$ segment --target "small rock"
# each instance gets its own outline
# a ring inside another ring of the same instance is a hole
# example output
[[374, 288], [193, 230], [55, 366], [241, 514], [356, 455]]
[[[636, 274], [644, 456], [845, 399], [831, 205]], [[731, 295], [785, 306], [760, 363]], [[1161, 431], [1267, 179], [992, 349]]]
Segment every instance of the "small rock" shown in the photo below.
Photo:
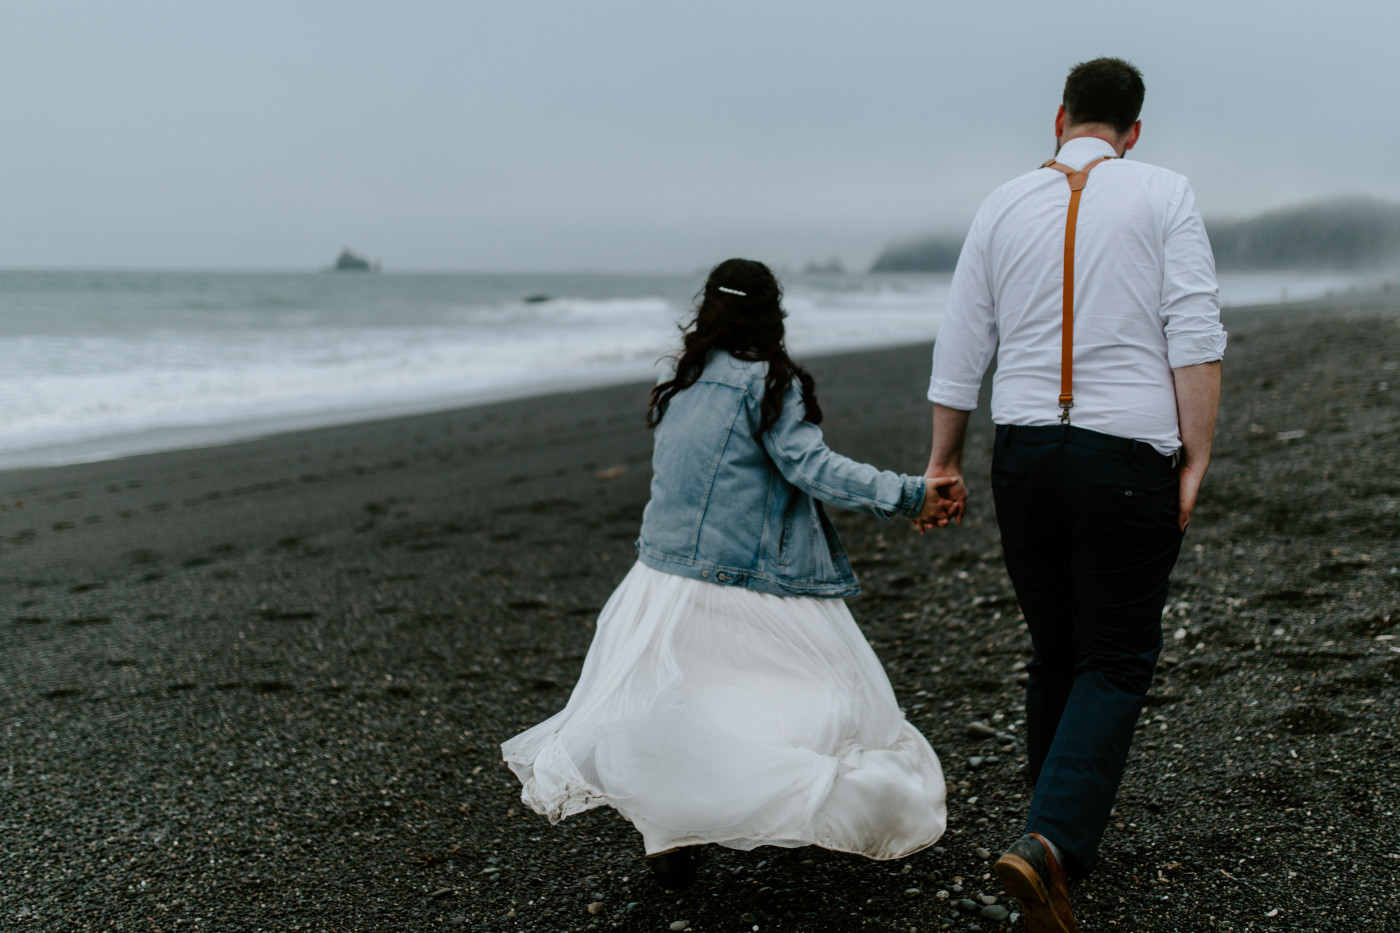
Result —
[[1008, 919], [1010, 913], [1006, 908], [999, 905], [990, 905], [982, 908], [979, 914], [984, 918], [995, 921], [1002, 921]]
[[1016, 683], [1023, 686], [1027, 684], [1029, 679], [1029, 675], [1025, 673], [1022, 673], [1016, 676]]
[[440, 888], [429, 894], [430, 898], [435, 900], [449, 897], [453, 892], [451, 888]]
[[922, 895], [921, 889], [916, 887], [905, 889], [904, 894], [908, 897], [918, 897]]
[[743, 922], [752, 924], [757, 922], [757, 916], [752, 913], [743, 913], [740, 918]]
[[684, 920], [673, 921], [669, 926], [669, 930], [673, 933], [681, 933], [689, 928], [689, 921]]
[[991, 906], [996, 904], [998, 899], [994, 896], [988, 895], [983, 895], [979, 898], [983, 905]]
[[954, 903], [957, 909], [964, 913], [968, 914], [979, 913], [983, 905], [970, 899], [964, 898]]
[[969, 736], [975, 738], [990, 738], [996, 736], [997, 730], [986, 724], [979, 721], [969, 723], [966, 731]]
[[984, 758], [980, 756], [972, 756], [967, 759], [967, 763], [970, 768], [975, 770], [981, 767], [984, 762]]
[[935, 897], [940, 900], [944, 900], [949, 899], [950, 895], [949, 891], [945, 890], [937, 890]]
[[590, 915], [597, 915], [603, 912], [605, 908], [604, 904], [600, 901], [594, 901], [588, 905], [587, 910]]
[[992, 855], [991, 851], [982, 846], [975, 849], [974, 854], [978, 859], [985, 860], [990, 859]]

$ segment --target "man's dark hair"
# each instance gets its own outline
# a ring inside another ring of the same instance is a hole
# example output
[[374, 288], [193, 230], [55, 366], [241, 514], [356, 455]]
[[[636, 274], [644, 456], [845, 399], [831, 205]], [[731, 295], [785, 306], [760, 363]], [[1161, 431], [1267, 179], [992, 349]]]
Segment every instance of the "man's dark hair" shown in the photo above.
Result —
[[1109, 125], [1120, 134], [1126, 133], [1138, 119], [1145, 92], [1145, 88], [1140, 71], [1129, 62], [1117, 58], [1105, 57], [1077, 64], [1071, 70], [1065, 82], [1062, 102], [1065, 108], [1069, 125], [1099, 123]]

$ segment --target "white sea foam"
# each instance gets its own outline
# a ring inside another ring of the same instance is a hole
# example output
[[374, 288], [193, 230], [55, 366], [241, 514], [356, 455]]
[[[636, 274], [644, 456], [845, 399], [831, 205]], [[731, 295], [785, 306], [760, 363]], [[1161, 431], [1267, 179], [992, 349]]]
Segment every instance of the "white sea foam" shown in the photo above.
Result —
[[[656, 377], [658, 360], [675, 349], [700, 276], [336, 276], [95, 273], [5, 273], [0, 280], [0, 468], [82, 461], [144, 451], [209, 444], [293, 428], [351, 421], [575, 387]], [[795, 356], [932, 341], [947, 297], [950, 276], [794, 276], [785, 282], [789, 347]], [[1226, 277], [1222, 297], [1237, 304], [1319, 296], [1351, 284], [1337, 277]]]

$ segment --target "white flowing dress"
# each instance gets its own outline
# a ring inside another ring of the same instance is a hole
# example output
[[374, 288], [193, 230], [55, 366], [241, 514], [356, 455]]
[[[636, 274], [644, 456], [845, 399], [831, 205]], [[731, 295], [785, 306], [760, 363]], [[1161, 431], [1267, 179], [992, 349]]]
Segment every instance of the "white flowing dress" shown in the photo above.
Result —
[[842, 600], [776, 596], [656, 571], [636, 563], [603, 608], [578, 682], [563, 711], [502, 744], [504, 758], [523, 783], [522, 800], [552, 822], [602, 804], [615, 808], [639, 829], [648, 855], [683, 846], [714, 842], [732, 848], [815, 845], [878, 859], [902, 858], [935, 843], [946, 827], [945, 786], [939, 760], [925, 738], [905, 720], [878, 659]]

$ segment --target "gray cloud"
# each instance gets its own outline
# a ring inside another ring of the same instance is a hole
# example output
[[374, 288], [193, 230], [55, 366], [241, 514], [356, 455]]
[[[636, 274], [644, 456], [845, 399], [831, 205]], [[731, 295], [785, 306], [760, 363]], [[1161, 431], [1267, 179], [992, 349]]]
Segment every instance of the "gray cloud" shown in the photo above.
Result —
[[0, 117], [7, 129], [0, 147], [0, 266], [315, 268], [348, 243], [383, 260], [387, 269], [690, 269], [739, 252], [789, 265], [836, 255], [860, 266], [884, 244], [921, 231], [961, 228], [988, 189], [1048, 156], [1060, 82], [1071, 63], [1105, 53], [1129, 57], [1143, 69], [1149, 86], [1139, 157], [1189, 174], [1207, 215], [1234, 215], [1350, 193], [1400, 200], [1393, 153], [1400, 149], [1400, 122], [1392, 119], [1400, 66], [1390, 47], [1400, 11], [1380, 1], [1317, 9], [1298, 2], [1127, 4], [1078, 11], [1040, 3], [960, 4], [883, 0], [858, 5], [820, 0], [686, 4], [553, 0], [485, 2], [183, 4], [174, 2], [7, 4], [0, 15]]

